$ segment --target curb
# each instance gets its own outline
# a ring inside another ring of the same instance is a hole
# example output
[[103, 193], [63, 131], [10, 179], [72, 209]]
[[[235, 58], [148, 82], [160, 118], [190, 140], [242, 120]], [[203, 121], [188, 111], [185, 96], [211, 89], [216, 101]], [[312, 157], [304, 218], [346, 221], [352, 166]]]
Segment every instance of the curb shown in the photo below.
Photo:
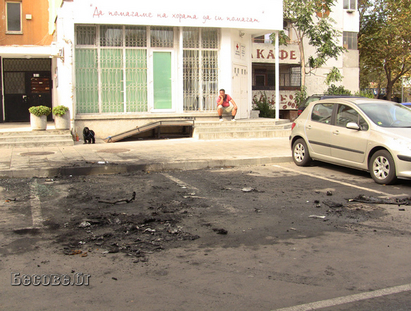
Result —
[[280, 156], [276, 157], [264, 157], [254, 158], [211, 160], [195, 160], [168, 162], [133, 164], [118, 164], [112, 163], [100, 165], [96, 165], [72, 167], [44, 168], [37, 168], [0, 170], [0, 178], [30, 178], [35, 177], [42, 178], [46, 178], [58, 176], [73, 176], [96, 175], [104, 175], [128, 173], [139, 171], [148, 171], [157, 172], [175, 170], [196, 170], [223, 167], [236, 167], [243, 166], [264, 165], [272, 163], [280, 163], [292, 161], [292, 156]]

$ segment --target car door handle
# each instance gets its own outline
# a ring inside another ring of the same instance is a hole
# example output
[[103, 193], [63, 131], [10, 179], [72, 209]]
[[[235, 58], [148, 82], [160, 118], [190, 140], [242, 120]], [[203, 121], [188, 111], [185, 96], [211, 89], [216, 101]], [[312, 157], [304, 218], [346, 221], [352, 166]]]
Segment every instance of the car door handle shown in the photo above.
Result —
[[339, 135], [339, 131], [337, 130], [332, 133], [335, 135]]

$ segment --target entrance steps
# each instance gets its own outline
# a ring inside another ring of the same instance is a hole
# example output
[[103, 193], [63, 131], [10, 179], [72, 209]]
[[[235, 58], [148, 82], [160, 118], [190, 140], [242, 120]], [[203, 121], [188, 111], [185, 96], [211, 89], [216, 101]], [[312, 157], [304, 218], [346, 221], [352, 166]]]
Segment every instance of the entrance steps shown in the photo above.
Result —
[[21, 148], [42, 147], [65, 146], [70, 146], [74, 145], [73, 138], [69, 130], [54, 130], [56, 129], [42, 131], [20, 130], [16, 129], [15, 131], [0, 131], [0, 148]]
[[280, 137], [287, 137], [290, 135], [292, 122], [287, 119], [282, 119], [278, 120], [265, 118], [237, 120], [233, 123], [230, 118], [224, 118], [224, 121], [219, 121], [216, 117], [217, 121], [196, 121], [194, 127], [193, 138], [201, 140], [237, 139], [267, 138]]

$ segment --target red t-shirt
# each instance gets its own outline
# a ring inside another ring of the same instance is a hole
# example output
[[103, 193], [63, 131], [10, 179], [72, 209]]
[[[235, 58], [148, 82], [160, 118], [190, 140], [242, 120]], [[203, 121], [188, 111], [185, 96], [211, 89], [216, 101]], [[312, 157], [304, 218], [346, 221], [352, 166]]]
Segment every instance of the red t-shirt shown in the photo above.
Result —
[[[225, 94], [225, 99], [222, 104], [223, 107], [227, 107], [231, 104], [229, 103], [232, 98], [229, 96], [231, 95]], [[220, 97], [218, 97], [217, 102], [218, 104], [220, 100]]]

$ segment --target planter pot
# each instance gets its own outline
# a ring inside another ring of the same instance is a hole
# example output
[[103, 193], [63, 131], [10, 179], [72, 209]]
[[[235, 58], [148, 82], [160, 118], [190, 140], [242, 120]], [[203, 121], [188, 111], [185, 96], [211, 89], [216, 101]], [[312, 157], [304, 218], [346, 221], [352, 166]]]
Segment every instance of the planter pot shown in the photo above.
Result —
[[46, 130], [47, 126], [47, 116], [43, 115], [44, 116], [36, 116], [32, 114], [30, 114], [30, 121], [31, 127], [33, 131], [37, 131]]
[[259, 118], [260, 111], [258, 110], [251, 110], [251, 113], [250, 118]]
[[66, 130], [70, 129], [70, 117], [69, 113], [67, 113], [62, 116], [55, 115], [54, 117], [55, 129], [58, 130]]

